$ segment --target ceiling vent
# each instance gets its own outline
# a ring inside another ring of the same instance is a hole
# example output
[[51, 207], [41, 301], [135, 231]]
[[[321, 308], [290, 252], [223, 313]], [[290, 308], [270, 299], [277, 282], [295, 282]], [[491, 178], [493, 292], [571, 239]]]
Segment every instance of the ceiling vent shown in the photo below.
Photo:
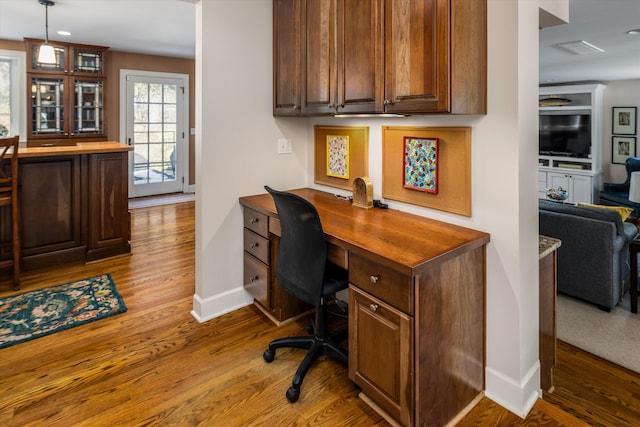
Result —
[[594, 53], [600, 53], [604, 52], [604, 50], [585, 41], [581, 40], [578, 41], [568, 42], [556, 44], [555, 46], [566, 51], [576, 54], [580, 55]]

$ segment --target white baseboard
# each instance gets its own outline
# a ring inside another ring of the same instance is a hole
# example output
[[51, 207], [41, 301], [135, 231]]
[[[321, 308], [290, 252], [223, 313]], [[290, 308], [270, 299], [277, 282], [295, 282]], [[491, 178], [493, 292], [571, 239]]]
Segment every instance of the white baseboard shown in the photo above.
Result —
[[196, 293], [193, 297], [193, 308], [191, 312], [192, 316], [200, 323], [210, 320], [253, 303], [253, 297], [246, 292], [243, 287], [240, 287], [203, 299]]
[[524, 378], [519, 382], [499, 372], [487, 367], [485, 372], [486, 374], [486, 389], [485, 396], [502, 406], [511, 412], [524, 419], [535, 404], [540, 395], [540, 362], [536, 361]]

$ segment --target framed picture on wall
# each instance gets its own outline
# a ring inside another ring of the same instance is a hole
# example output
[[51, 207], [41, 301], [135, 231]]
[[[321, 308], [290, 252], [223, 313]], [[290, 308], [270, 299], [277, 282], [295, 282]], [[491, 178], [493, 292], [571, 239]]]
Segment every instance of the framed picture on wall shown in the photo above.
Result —
[[627, 158], [631, 157], [635, 157], [636, 149], [635, 150], [636, 141], [636, 137], [632, 137], [612, 136], [612, 163], [617, 164], [624, 164]]
[[637, 111], [637, 107], [613, 107], [612, 130], [612, 134], [625, 135], [636, 135]]

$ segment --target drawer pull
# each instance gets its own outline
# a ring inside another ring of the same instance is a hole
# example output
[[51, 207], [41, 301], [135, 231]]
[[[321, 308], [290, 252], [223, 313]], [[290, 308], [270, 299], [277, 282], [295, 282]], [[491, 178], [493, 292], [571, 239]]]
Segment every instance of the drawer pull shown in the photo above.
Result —
[[251, 218], [250, 221], [251, 224], [254, 224], [259, 222], [259, 218]]
[[371, 277], [370, 275], [370, 281], [372, 284], [376, 284], [380, 279], [380, 276], [376, 276], [372, 275]]
[[377, 304], [372, 304], [374, 303], [370, 304], [370, 310], [374, 312], [378, 312], [377, 311], [379, 307]]
[[250, 282], [254, 282], [258, 280], [260, 278], [256, 275], [254, 276], [252, 276], [249, 280]]
[[253, 242], [255, 243], [252, 243], [249, 245], [251, 249], [258, 247], [259, 245], [259, 243], [257, 242]]

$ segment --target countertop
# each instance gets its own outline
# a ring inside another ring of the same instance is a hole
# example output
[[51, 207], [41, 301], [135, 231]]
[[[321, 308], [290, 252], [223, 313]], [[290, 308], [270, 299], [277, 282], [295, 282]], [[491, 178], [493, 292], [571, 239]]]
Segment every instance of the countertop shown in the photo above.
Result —
[[541, 259], [548, 255], [561, 246], [561, 240], [547, 236], [539, 235], [539, 259]]
[[79, 142], [73, 146], [59, 146], [37, 147], [19, 147], [19, 158], [40, 157], [67, 155], [74, 155], [118, 152], [131, 151], [133, 147], [114, 141], [108, 141], [104, 142]]

